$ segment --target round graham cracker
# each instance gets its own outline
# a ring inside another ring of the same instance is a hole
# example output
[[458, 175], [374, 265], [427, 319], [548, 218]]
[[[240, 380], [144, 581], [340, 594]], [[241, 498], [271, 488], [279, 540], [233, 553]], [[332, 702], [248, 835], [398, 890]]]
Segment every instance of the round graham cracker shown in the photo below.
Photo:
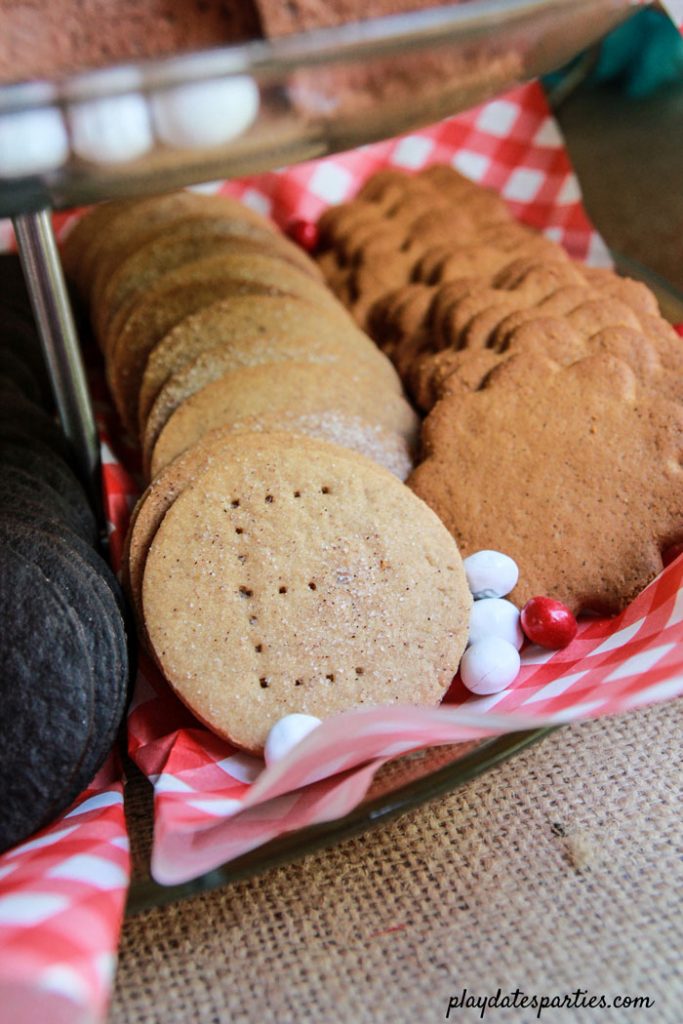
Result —
[[288, 362], [247, 367], [233, 372], [208, 385], [185, 401], [170, 417], [160, 434], [151, 455], [151, 474], [152, 478], [175, 457], [217, 427], [239, 424], [243, 420], [268, 414], [277, 422], [278, 412], [288, 417], [293, 413], [304, 415], [327, 413], [333, 416], [357, 417], [369, 424], [398, 434], [412, 451], [416, 443], [419, 426], [418, 418], [405, 400], [392, 392], [379, 393], [375, 385], [348, 379], [333, 368], [309, 363]]
[[318, 268], [302, 249], [270, 228], [262, 228], [240, 218], [214, 217], [201, 216], [176, 223], [142, 247], [137, 249], [117, 268], [104, 285], [100, 295], [94, 298], [92, 316], [97, 335], [102, 339], [102, 346], [107, 352], [107, 337], [114, 337], [138, 298], [162, 276], [194, 260], [220, 254], [259, 252], [277, 255], [315, 279], [320, 279]]
[[359, 351], [311, 335], [290, 334], [286, 336], [256, 337], [246, 335], [227, 344], [205, 351], [168, 380], [160, 392], [148, 416], [143, 435], [143, 458], [148, 461], [159, 434], [174, 411], [184, 401], [201, 389], [219, 378], [244, 367], [289, 362], [318, 364], [332, 368], [350, 380], [358, 381], [361, 386], [374, 383], [379, 400], [385, 390], [395, 394], [395, 372], [386, 358], [369, 342], [363, 343]]
[[[149, 547], [166, 512], [185, 487], [211, 466], [227, 459], [238, 442], [242, 451], [248, 444], [263, 447], [262, 433], [267, 433], [285, 445], [295, 443], [300, 451], [309, 439], [341, 443], [340, 434], [345, 441], [356, 440], [353, 450], [339, 452], [353, 459], [359, 453], [383, 465], [401, 479], [405, 479], [411, 467], [410, 455], [401, 439], [378, 428], [338, 417], [330, 424], [322, 413], [318, 418], [297, 416], [291, 430], [284, 433], [276, 428], [282, 425], [282, 417], [268, 419], [268, 413], [260, 418], [252, 417], [239, 428], [219, 428], [210, 432], [198, 443], [184, 452], [163, 469], [142, 494], [133, 511], [126, 538], [122, 562], [123, 582], [137, 615], [138, 623], [142, 623], [142, 584], [145, 561]], [[297, 433], [296, 442], [289, 436]]]
[[353, 707], [399, 703], [435, 705], [449, 687], [467, 640], [471, 599], [457, 546], [437, 518], [396, 479], [372, 463], [342, 454], [337, 447], [307, 441], [304, 447], [266, 438], [260, 447], [235, 445], [230, 460], [209, 469], [185, 489], [167, 512], [148, 553], [143, 585], [144, 622], [156, 657], [175, 692], [210, 728], [245, 750], [261, 752], [269, 730], [280, 717], [297, 711], [325, 718]]
[[135, 250], [163, 232], [173, 223], [196, 217], [227, 216], [249, 222], [267, 230], [275, 230], [270, 221], [229, 196], [209, 196], [183, 191], [129, 201], [123, 209], [117, 210], [115, 217], [108, 220], [105, 230], [96, 234], [82, 255], [90, 265], [87, 282], [88, 294], [91, 300], [99, 294], [99, 290], [114, 270]]
[[[139, 421], [141, 434], [155, 399], [169, 378], [208, 349], [240, 341], [243, 336], [257, 337], [267, 343], [273, 337], [304, 333], [319, 343], [324, 340], [342, 345], [353, 352], [361, 351], [366, 354], [369, 341], [345, 316], [332, 315], [326, 310], [320, 310], [304, 299], [291, 295], [241, 295], [217, 302], [184, 319], [154, 347], [147, 362], [139, 397]], [[391, 364], [386, 360], [383, 376], [393, 376], [394, 390], [401, 392], [401, 383]]]
[[77, 221], [70, 225], [60, 244], [60, 252], [63, 269], [66, 277], [73, 286], [82, 300], [87, 300], [91, 278], [95, 268], [87, 257], [90, 250], [106, 232], [110, 223], [127, 210], [130, 201], [117, 200], [95, 206]]
[[148, 355], [160, 339], [184, 317], [221, 298], [252, 292], [298, 294], [320, 308], [329, 308], [341, 315], [347, 315], [324, 286], [278, 257], [250, 254], [211, 257], [193, 262], [161, 278], [134, 307], [109, 354], [108, 379], [119, 412], [126, 427], [133, 432], [137, 423], [138, 394]]

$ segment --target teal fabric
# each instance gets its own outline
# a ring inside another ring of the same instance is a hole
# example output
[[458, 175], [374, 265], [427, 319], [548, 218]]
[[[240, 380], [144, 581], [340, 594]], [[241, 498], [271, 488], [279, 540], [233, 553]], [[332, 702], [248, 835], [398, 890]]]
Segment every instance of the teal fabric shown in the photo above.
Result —
[[[608, 83], [635, 98], [648, 96], [667, 84], [683, 79], [683, 37], [664, 12], [649, 8], [639, 12], [607, 36], [601, 44], [596, 63], [585, 81], [588, 86]], [[561, 83], [568, 72], [576, 66], [579, 57], [570, 64], [545, 78], [545, 83], [551, 90]]]

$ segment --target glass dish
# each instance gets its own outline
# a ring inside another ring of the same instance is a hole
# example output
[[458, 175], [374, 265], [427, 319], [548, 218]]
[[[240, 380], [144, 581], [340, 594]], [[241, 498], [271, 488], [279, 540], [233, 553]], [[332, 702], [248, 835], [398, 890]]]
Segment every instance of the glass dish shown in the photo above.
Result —
[[398, 134], [466, 109], [522, 81], [554, 69], [619, 23], [637, 6], [640, 0], [470, 0], [464, 3], [348, 25], [270, 41], [261, 41], [76, 75], [59, 82], [37, 81], [0, 86], [0, 217], [51, 206], [58, 208], [244, 175], [321, 156]]
[[152, 786], [131, 762], [128, 766], [125, 802], [131, 845], [133, 871], [126, 912], [130, 915], [197, 895], [298, 859], [314, 851], [323, 849], [389, 821], [439, 796], [446, 794], [500, 764], [553, 732], [554, 727], [507, 734], [487, 741], [428, 748], [395, 760], [380, 769], [362, 803], [344, 817], [286, 834], [220, 867], [186, 883], [168, 886], [159, 885], [150, 877], [149, 862], [152, 840]]
[[[391, 761], [379, 770], [363, 801], [348, 814], [340, 818], [286, 834], [189, 882], [178, 885], [161, 886], [150, 877], [150, 865], [153, 822], [151, 785], [132, 762], [128, 762], [125, 801], [131, 844], [133, 871], [126, 912], [131, 915], [197, 895], [295, 860], [372, 829], [451, 791], [490, 770], [548, 736], [559, 726], [506, 734], [489, 740], [423, 749]], [[673, 323], [683, 324], [683, 295], [657, 274], [627, 256], [610, 249], [610, 256], [616, 269], [645, 283], [655, 295], [665, 316]]]

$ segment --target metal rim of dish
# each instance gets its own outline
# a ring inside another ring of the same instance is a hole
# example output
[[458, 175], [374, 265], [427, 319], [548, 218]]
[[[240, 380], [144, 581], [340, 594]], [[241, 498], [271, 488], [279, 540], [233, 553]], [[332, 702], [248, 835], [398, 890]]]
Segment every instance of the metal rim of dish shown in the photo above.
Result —
[[284, 834], [240, 857], [185, 883], [163, 886], [150, 878], [134, 879], [129, 891], [126, 912], [129, 916], [192, 897], [259, 874], [368, 831], [455, 789], [485, 773], [548, 736], [561, 726], [549, 727], [505, 734], [483, 742], [467, 753], [442, 767], [376, 798], [362, 802], [350, 812], [340, 818]]

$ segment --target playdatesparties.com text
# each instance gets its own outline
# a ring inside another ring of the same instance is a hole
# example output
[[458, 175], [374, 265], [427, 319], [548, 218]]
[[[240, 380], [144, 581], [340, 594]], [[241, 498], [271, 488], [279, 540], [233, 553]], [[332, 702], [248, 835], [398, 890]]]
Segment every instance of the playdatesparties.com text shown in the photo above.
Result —
[[648, 1009], [654, 1006], [655, 1000], [647, 995], [631, 995], [627, 994], [608, 996], [604, 994], [590, 994], [589, 990], [578, 988], [575, 991], [552, 995], [529, 994], [520, 989], [504, 993], [500, 987], [494, 994], [484, 995], [470, 993], [465, 987], [459, 994], [450, 996], [444, 1019], [456, 1021], [461, 1010], [478, 1010], [479, 1019], [484, 1020], [489, 1010], [514, 1008], [532, 1010], [537, 1020], [541, 1020], [544, 1012], [548, 1010], [569, 1009]]

